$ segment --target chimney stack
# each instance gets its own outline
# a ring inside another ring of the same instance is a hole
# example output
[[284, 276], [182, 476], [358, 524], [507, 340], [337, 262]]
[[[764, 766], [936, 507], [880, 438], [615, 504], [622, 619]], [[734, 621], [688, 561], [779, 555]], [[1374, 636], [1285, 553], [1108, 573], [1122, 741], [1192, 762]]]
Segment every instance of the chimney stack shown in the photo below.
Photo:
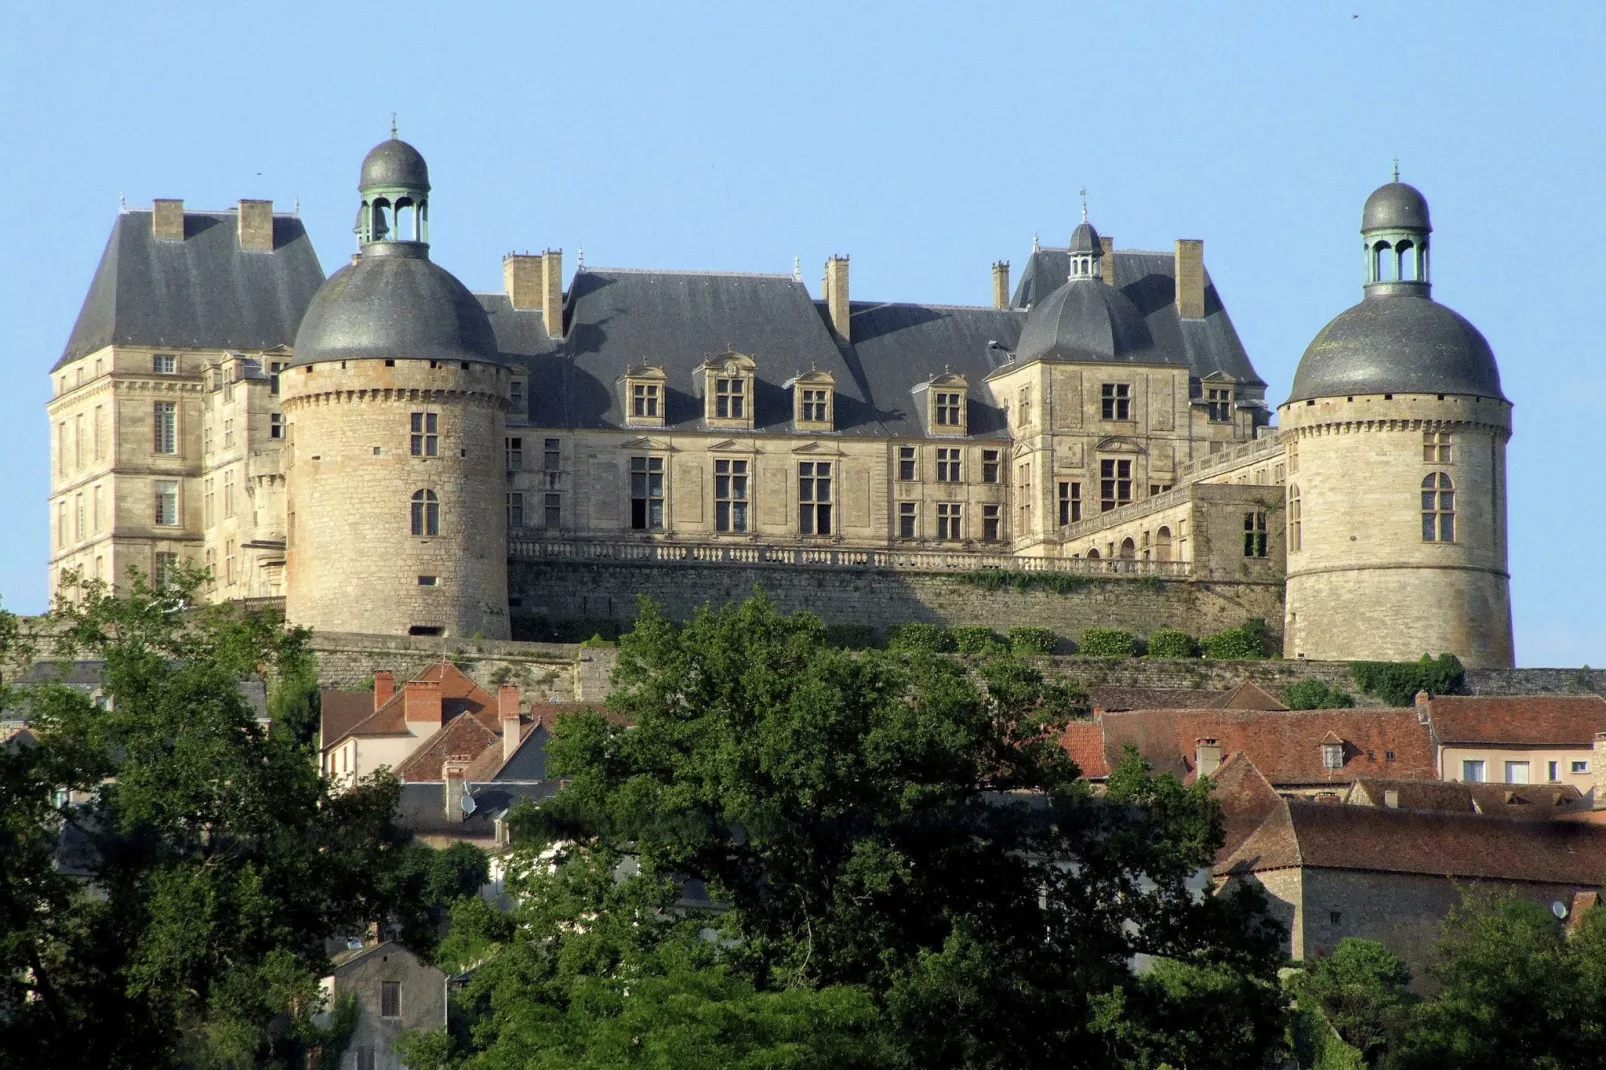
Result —
[[467, 815], [461, 803], [466, 793], [466, 764], [458, 758], [449, 758], [442, 763], [443, 787], [443, 809], [445, 820], [461, 822]]
[[374, 689], [374, 707], [376, 711], [393, 697], [395, 692], [395, 683], [393, 671], [375, 671], [373, 675]]
[[404, 720], [410, 730], [416, 735], [428, 735], [440, 728], [442, 721], [442, 700], [441, 685], [439, 681], [407, 681], [404, 686]]
[[183, 199], [156, 199], [153, 203], [153, 236], [157, 241], [183, 241], [185, 237]]
[[1205, 315], [1205, 276], [1203, 262], [1203, 241], [1196, 239], [1177, 239], [1175, 243], [1175, 269], [1176, 304], [1179, 316], [1184, 319], [1202, 319]]
[[1101, 235], [1101, 274], [1102, 280], [1111, 286], [1115, 286], [1115, 246], [1114, 239], [1107, 235]]
[[498, 691], [498, 709], [502, 735], [502, 755], [504, 763], [511, 759], [521, 740], [521, 724], [519, 712], [520, 694], [517, 688], [511, 685], [503, 685]]
[[826, 262], [823, 288], [832, 327], [841, 340], [845, 342], [851, 341], [850, 330], [849, 257], [840, 255], [833, 256]]
[[564, 335], [563, 318], [562, 251], [549, 249], [542, 254], [543, 272], [543, 285], [542, 308], [544, 323], [549, 337], [560, 340]]
[[1606, 731], [1595, 734], [1590, 766], [1593, 779], [1593, 809], [1606, 810]]
[[1429, 724], [1431, 719], [1431, 695], [1425, 690], [1419, 690], [1414, 697], [1414, 704], [1417, 714], [1419, 723], [1425, 725]]
[[995, 261], [992, 266], [993, 300], [993, 308], [998, 309], [1008, 309], [1010, 301], [1009, 287], [1010, 277], [1010, 263], [1006, 261]]
[[513, 310], [539, 309], [541, 305], [543, 258], [538, 255], [508, 253], [503, 260], [504, 288]]
[[1222, 749], [1216, 738], [1203, 737], [1196, 740], [1195, 771], [1199, 777], [1207, 777], [1213, 775], [1222, 763]]
[[274, 248], [273, 219], [273, 202], [269, 200], [254, 200], [242, 199], [238, 201], [237, 224], [239, 246], [243, 251], [272, 252]]

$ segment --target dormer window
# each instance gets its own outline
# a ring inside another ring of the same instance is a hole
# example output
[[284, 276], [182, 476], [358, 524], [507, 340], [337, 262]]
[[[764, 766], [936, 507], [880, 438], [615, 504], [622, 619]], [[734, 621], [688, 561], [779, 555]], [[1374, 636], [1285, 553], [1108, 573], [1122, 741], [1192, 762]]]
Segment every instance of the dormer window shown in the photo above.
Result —
[[945, 373], [927, 383], [928, 403], [928, 432], [935, 435], [962, 435], [967, 434], [966, 407], [968, 392], [968, 382], [961, 376]]
[[1330, 771], [1343, 769], [1345, 744], [1336, 734], [1330, 732], [1323, 740], [1321, 745], [1323, 769]]
[[662, 368], [651, 366], [631, 366], [621, 378], [626, 427], [664, 427], [666, 420], [666, 374]]
[[713, 427], [750, 430], [754, 425], [754, 412], [755, 362], [747, 355], [731, 351], [707, 361], [702, 365], [706, 421]]
[[809, 431], [829, 431], [834, 429], [834, 378], [829, 372], [811, 371], [791, 379], [785, 386], [793, 391], [794, 407], [794, 422], [798, 430]]

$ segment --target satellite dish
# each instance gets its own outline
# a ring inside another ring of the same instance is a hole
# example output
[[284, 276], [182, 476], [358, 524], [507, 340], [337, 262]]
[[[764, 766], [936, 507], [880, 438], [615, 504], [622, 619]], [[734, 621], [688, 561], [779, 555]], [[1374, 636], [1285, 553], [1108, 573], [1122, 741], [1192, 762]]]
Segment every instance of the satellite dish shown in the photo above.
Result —
[[1558, 920], [1566, 920], [1568, 909], [1561, 901], [1553, 901], [1550, 907], [1551, 911]]
[[465, 792], [460, 801], [460, 808], [465, 815], [473, 814], [477, 810], [477, 805], [472, 795]]
[[361, 950], [364, 945], [363, 941], [359, 938], [348, 938], [346, 942], [346, 946], [348, 950]]

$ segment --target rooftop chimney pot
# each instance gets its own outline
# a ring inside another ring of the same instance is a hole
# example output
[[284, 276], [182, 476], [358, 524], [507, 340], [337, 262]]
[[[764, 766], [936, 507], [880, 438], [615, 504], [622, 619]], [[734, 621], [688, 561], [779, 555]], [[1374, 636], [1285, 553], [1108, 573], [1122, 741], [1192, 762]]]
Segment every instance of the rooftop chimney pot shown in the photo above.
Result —
[[153, 203], [153, 236], [157, 241], [184, 241], [185, 235], [183, 199], [155, 199]]

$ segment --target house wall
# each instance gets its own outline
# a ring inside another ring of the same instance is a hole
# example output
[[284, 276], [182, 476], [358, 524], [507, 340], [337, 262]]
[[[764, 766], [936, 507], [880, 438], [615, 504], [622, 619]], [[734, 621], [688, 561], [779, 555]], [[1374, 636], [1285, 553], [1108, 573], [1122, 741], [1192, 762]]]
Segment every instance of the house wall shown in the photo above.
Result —
[[[335, 995], [355, 994], [361, 1008], [357, 1025], [340, 1062], [341, 1070], [356, 1070], [359, 1050], [365, 1048], [374, 1051], [374, 1070], [404, 1070], [394, 1050], [395, 1039], [403, 1031], [413, 1029], [425, 1030], [443, 1028], [446, 1023], [446, 981], [441, 971], [420, 961], [397, 944], [386, 944], [337, 969], [335, 973]], [[400, 1018], [380, 1018], [382, 983], [389, 981], [400, 983]]]
[[[1506, 762], [1528, 762], [1529, 784], [1557, 783], [1574, 786], [1582, 792], [1589, 792], [1595, 784], [1593, 768], [1593, 744], [1581, 744], [1575, 747], [1536, 747], [1477, 745], [1447, 745], [1440, 748], [1440, 776], [1447, 781], [1463, 781], [1463, 760], [1482, 760], [1485, 764], [1485, 782], [1507, 782]], [[1552, 781], [1548, 775], [1548, 765], [1551, 761], [1557, 763], [1558, 777]], [[1584, 762], [1584, 768], [1578, 772], [1572, 772], [1573, 762]]]

